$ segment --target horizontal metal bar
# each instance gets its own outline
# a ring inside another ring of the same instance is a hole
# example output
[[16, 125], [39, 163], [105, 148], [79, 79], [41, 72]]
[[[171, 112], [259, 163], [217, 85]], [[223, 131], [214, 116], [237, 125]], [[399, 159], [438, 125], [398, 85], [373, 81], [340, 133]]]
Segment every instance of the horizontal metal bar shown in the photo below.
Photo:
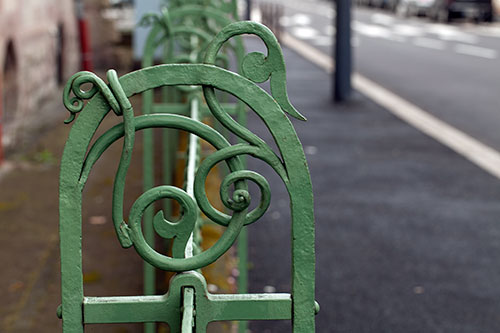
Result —
[[[177, 299], [173, 302], [166, 296], [85, 297], [83, 302], [84, 324], [109, 323], [171, 322], [175, 318], [180, 318], [180, 304]], [[196, 304], [202, 309], [211, 309], [207, 322], [214, 321], [237, 320], [286, 320], [292, 318], [292, 303], [290, 294], [235, 294], [215, 295], [209, 294], [208, 298], [196, 296]]]
[[166, 113], [173, 114], [188, 115], [189, 111], [189, 104], [183, 103], [155, 103], [152, 107], [152, 113]]
[[[152, 322], [166, 322], [166, 308], [169, 300], [164, 296], [126, 296], [124, 297], [85, 297], [83, 304], [84, 324], [109, 323], [129, 323]], [[175, 306], [170, 309], [174, 310]]]
[[[190, 104], [186, 103], [155, 103], [152, 107], [152, 113], [166, 113], [175, 114], [188, 115], [190, 108]], [[233, 103], [221, 103], [222, 106], [227, 113], [231, 115], [237, 115], [238, 105]], [[203, 104], [199, 106], [199, 107], [202, 114], [209, 114], [211, 113], [207, 105]]]
[[236, 294], [232, 295], [210, 295], [209, 299], [210, 303], [210, 308], [213, 314], [211, 321], [244, 320], [289, 320], [292, 316], [292, 302], [290, 294]]

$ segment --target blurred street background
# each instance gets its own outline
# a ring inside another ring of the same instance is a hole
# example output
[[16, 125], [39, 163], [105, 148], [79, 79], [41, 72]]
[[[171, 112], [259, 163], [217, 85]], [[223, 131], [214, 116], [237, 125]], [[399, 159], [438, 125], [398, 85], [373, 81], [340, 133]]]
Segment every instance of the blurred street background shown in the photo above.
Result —
[[[309, 162], [315, 198], [317, 249], [317, 299], [322, 308], [317, 317], [317, 332], [500, 332], [500, 7], [496, 0], [361, 0], [357, 2], [316, 0], [241, 1], [243, 18], [247, 2], [252, 20], [260, 21], [272, 28], [282, 44], [287, 68], [287, 86], [292, 104], [309, 119], [305, 122], [293, 121]], [[0, 298], [0, 332], [54, 332], [62, 330], [55, 312], [60, 301], [58, 253], [58, 165], [70, 125], [62, 124], [67, 114], [61, 103], [62, 87], [73, 73], [83, 69], [96, 71], [101, 77], [107, 68], [116, 68], [121, 75], [138, 67], [147, 28], [136, 26], [142, 14], [160, 9], [161, 1], [72, 0], [0, 0], [0, 268]], [[84, 278], [86, 295], [139, 295], [142, 289], [141, 260], [133, 250], [122, 250], [115, 238], [110, 216], [112, 182], [121, 148], [116, 146], [98, 165], [100, 169], [90, 179], [84, 203]], [[290, 292], [290, 221], [287, 192], [273, 172], [250, 160], [250, 168], [261, 172], [271, 183], [273, 199], [271, 208], [258, 223], [249, 226], [250, 250], [250, 292]], [[214, 279], [214, 290], [235, 291], [232, 259], [228, 259]], [[128, 198], [131, 203], [141, 193], [140, 150], [131, 169]], [[291, 332], [289, 322], [251, 322], [250, 332]], [[142, 332], [142, 325], [89, 325], [88, 332]], [[257, 116], [250, 114], [249, 128], [268, 142], [273, 140]], [[337, 29], [339, 4], [348, 5], [347, 28]], [[348, 37], [348, 53], [336, 53], [335, 44], [340, 35]], [[254, 38], [246, 38], [247, 51], [263, 50], [263, 45]], [[347, 74], [336, 79], [335, 59]], [[337, 96], [339, 84], [345, 88], [341, 97]]]

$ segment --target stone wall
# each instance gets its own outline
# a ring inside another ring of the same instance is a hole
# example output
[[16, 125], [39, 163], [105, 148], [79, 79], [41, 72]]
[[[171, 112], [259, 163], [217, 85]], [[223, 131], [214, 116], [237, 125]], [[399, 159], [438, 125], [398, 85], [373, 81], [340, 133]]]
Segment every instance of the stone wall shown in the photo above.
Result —
[[[27, 135], [26, 131], [38, 123], [42, 124], [46, 118], [51, 119], [46, 113], [53, 111], [54, 99], [61, 100], [61, 87], [70, 75], [79, 70], [79, 52], [78, 33], [73, 0], [0, 0], [0, 109], [2, 116], [2, 145], [8, 152], [23, 143]], [[62, 112], [60, 107], [58, 113]]]

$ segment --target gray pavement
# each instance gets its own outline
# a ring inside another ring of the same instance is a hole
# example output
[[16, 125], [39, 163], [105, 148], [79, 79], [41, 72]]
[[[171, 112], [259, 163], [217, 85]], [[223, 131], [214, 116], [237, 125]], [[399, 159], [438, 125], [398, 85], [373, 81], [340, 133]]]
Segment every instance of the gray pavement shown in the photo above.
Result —
[[[26, 333], [31, 332], [61, 332], [61, 322], [56, 316], [56, 310], [60, 302], [60, 280], [58, 218], [58, 191], [59, 163], [65, 141], [71, 126], [62, 124], [68, 113], [61, 107], [58, 119], [48, 132], [39, 134], [37, 143], [28, 151], [15, 156], [8, 162], [13, 169], [0, 178], [0, 261], [2, 268], [0, 275], [0, 297], [2, 301], [0, 308], [0, 332]], [[122, 249], [115, 237], [110, 215], [112, 182], [121, 151], [120, 145], [114, 145], [102, 157], [91, 176], [84, 193], [83, 212], [83, 245], [84, 289], [87, 296], [104, 295], [108, 296], [140, 294], [142, 289], [142, 260], [135, 254]], [[136, 161], [130, 169], [127, 200], [128, 204], [142, 192], [140, 158], [141, 151], [140, 147], [134, 152]], [[141, 325], [118, 325], [91, 325], [86, 328], [88, 332], [141, 332]], [[109, 117], [102, 123], [103, 127], [110, 127], [118, 118]]]
[[[316, 210], [317, 262], [317, 298], [322, 308], [317, 318], [317, 332], [500, 332], [500, 241], [500, 203], [500, 181], [496, 179], [447, 148], [424, 135], [357, 93], [350, 103], [338, 105], [331, 102], [329, 76], [290, 50], [285, 49], [288, 77], [288, 89], [292, 102], [309, 120], [305, 123], [294, 121], [299, 137], [304, 145], [312, 176]], [[255, 292], [273, 289], [285, 292], [290, 291], [290, 226], [287, 193], [271, 170], [262, 169], [260, 164], [251, 160], [250, 165], [263, 173], [271, 182], [273, 201], [270, 210], [261, 221], [250, 226], [250, 258], [253, 268], [250, 274], [250, 289]], [[289, 323], [277, 322], [252, 322], [252, 332], [290, 332]], [[250, 128], [270, 142], [272, 138], [257, 117], [250, 117]]]

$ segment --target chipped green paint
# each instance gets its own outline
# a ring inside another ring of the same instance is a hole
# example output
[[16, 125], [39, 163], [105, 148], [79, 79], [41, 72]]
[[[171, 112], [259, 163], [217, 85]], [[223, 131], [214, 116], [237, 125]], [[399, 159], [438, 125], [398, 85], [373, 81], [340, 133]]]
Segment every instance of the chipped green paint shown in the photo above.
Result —
[[[130, 322], [167, 322], [173, 332], [180, 332], [185, 290], [193, 289], [194, 332], [205, 332], [208, 322], [226, 320], [249, 320], [292, 319], [294, 332], [315, 332], [314, 316], [318, 307], [314, 300], [314, 220], [311, 182], [303, 150], [287, 114], [303, 119], [290, 103], [286, 94], [285, 69], [281, 51], [275, 38], [267, 28], [252, 22], [240, 22], [226, 26], [209, 45], [205, 57], [205, 64], [172, 64], [149, 67], [118, 78], [113, 70], [108, 72], [108, 84], [91, 73], [76, 74], [70, 81], [65, 90], [64, 100], [72, 119], [79, 112], [68, 137], [61, 163], [60, 186], [60, 221], [63, 331], [68, 332], [83, 332], [84, 324]], [[162, 296], [106, 297], [84, 297], [83, 290], [81, 240], [82, 206], [82, 191], [94, 164], [110, 145], [124, 136], [122, 156], [114, 182], [113, 195], [113, 221], [120, 244], [124, 247], [133, 247], [146, 262], [159, 269], [179, 272], [172, 281], [169, 292]], [[268, 208], [271, 188], [263, 176], [246, 169], [241, 157], [247, 155], [260, 159], [271, 166], [282, 180], [289, 193], [292, 222], [292, 289], [290, 294], [256, 294], [212, 295], [207, 292], [204, 278], [196, 272], [189, 272], [212, 263], [230, 248], [245, 224], [256, 223]], [[135, 141], [135, 132], [153, 128], [165, 128], [185, 131], [212, 144], [217, 150], [200, 162], [193, 181], [193, 194], [170, 185], [157, 186], [146, 190], [132, 205], [127, 220], [124, 216], [123, 196], [126, 175]], [[156, 88], [177, 86], [201, 86], [210, 113], [228, 130], [239, 138], [239, 143], [233, 145], [217, 130], [195, 119], [180, 115], [164, 113], [136, 115], [127, 98]], [[172, 257], [157, 252], [145, 241], [141, 226], [144, 210], [154, 202], [164, 198], [173, 198], [185, 209], [181, 222], [171, 223], [160, 211], [154, 217], [153, 230], [162, 237], [171, 238], [178, 249]], [[267, 56], [252, 53], [246, 56], [246, 70], [240, 75], [213, 65], [223, 44], [233, 37], [242, 34], [255, 34], [263, 40], [268, 49]], [[216, 97], [215, 89], [226, 92], [244, 103], [259, 116], [274, 138], [279, 154], [275, 153], [266, 142], [230, 117]], [[185, 236], [193, 224], [199, 210], [214, 222], [224, 226], [226, 231], [210, 249], [188, 256], [182, 256]], [[221, 185], [221, 198], [231, 215], [217, 210], [206, 200], [205, 183], [208, 172], [219, 162], [226, 163], [230, 172]], [[111, 108], [124, 121], [106, 132], [91, 144], [100, 124]], [[247, 188], [247, 181], [255, 182], [261, 190], [261, 202], [249, 213], [250, 197]], [[271, 79], [271, 95], [255, 83]], [[84, 83], [92, 83], [92, 89], [83, 93], [81, 87]], [[229, 187], [233, 184], [235, 189], [230, 196]]]

